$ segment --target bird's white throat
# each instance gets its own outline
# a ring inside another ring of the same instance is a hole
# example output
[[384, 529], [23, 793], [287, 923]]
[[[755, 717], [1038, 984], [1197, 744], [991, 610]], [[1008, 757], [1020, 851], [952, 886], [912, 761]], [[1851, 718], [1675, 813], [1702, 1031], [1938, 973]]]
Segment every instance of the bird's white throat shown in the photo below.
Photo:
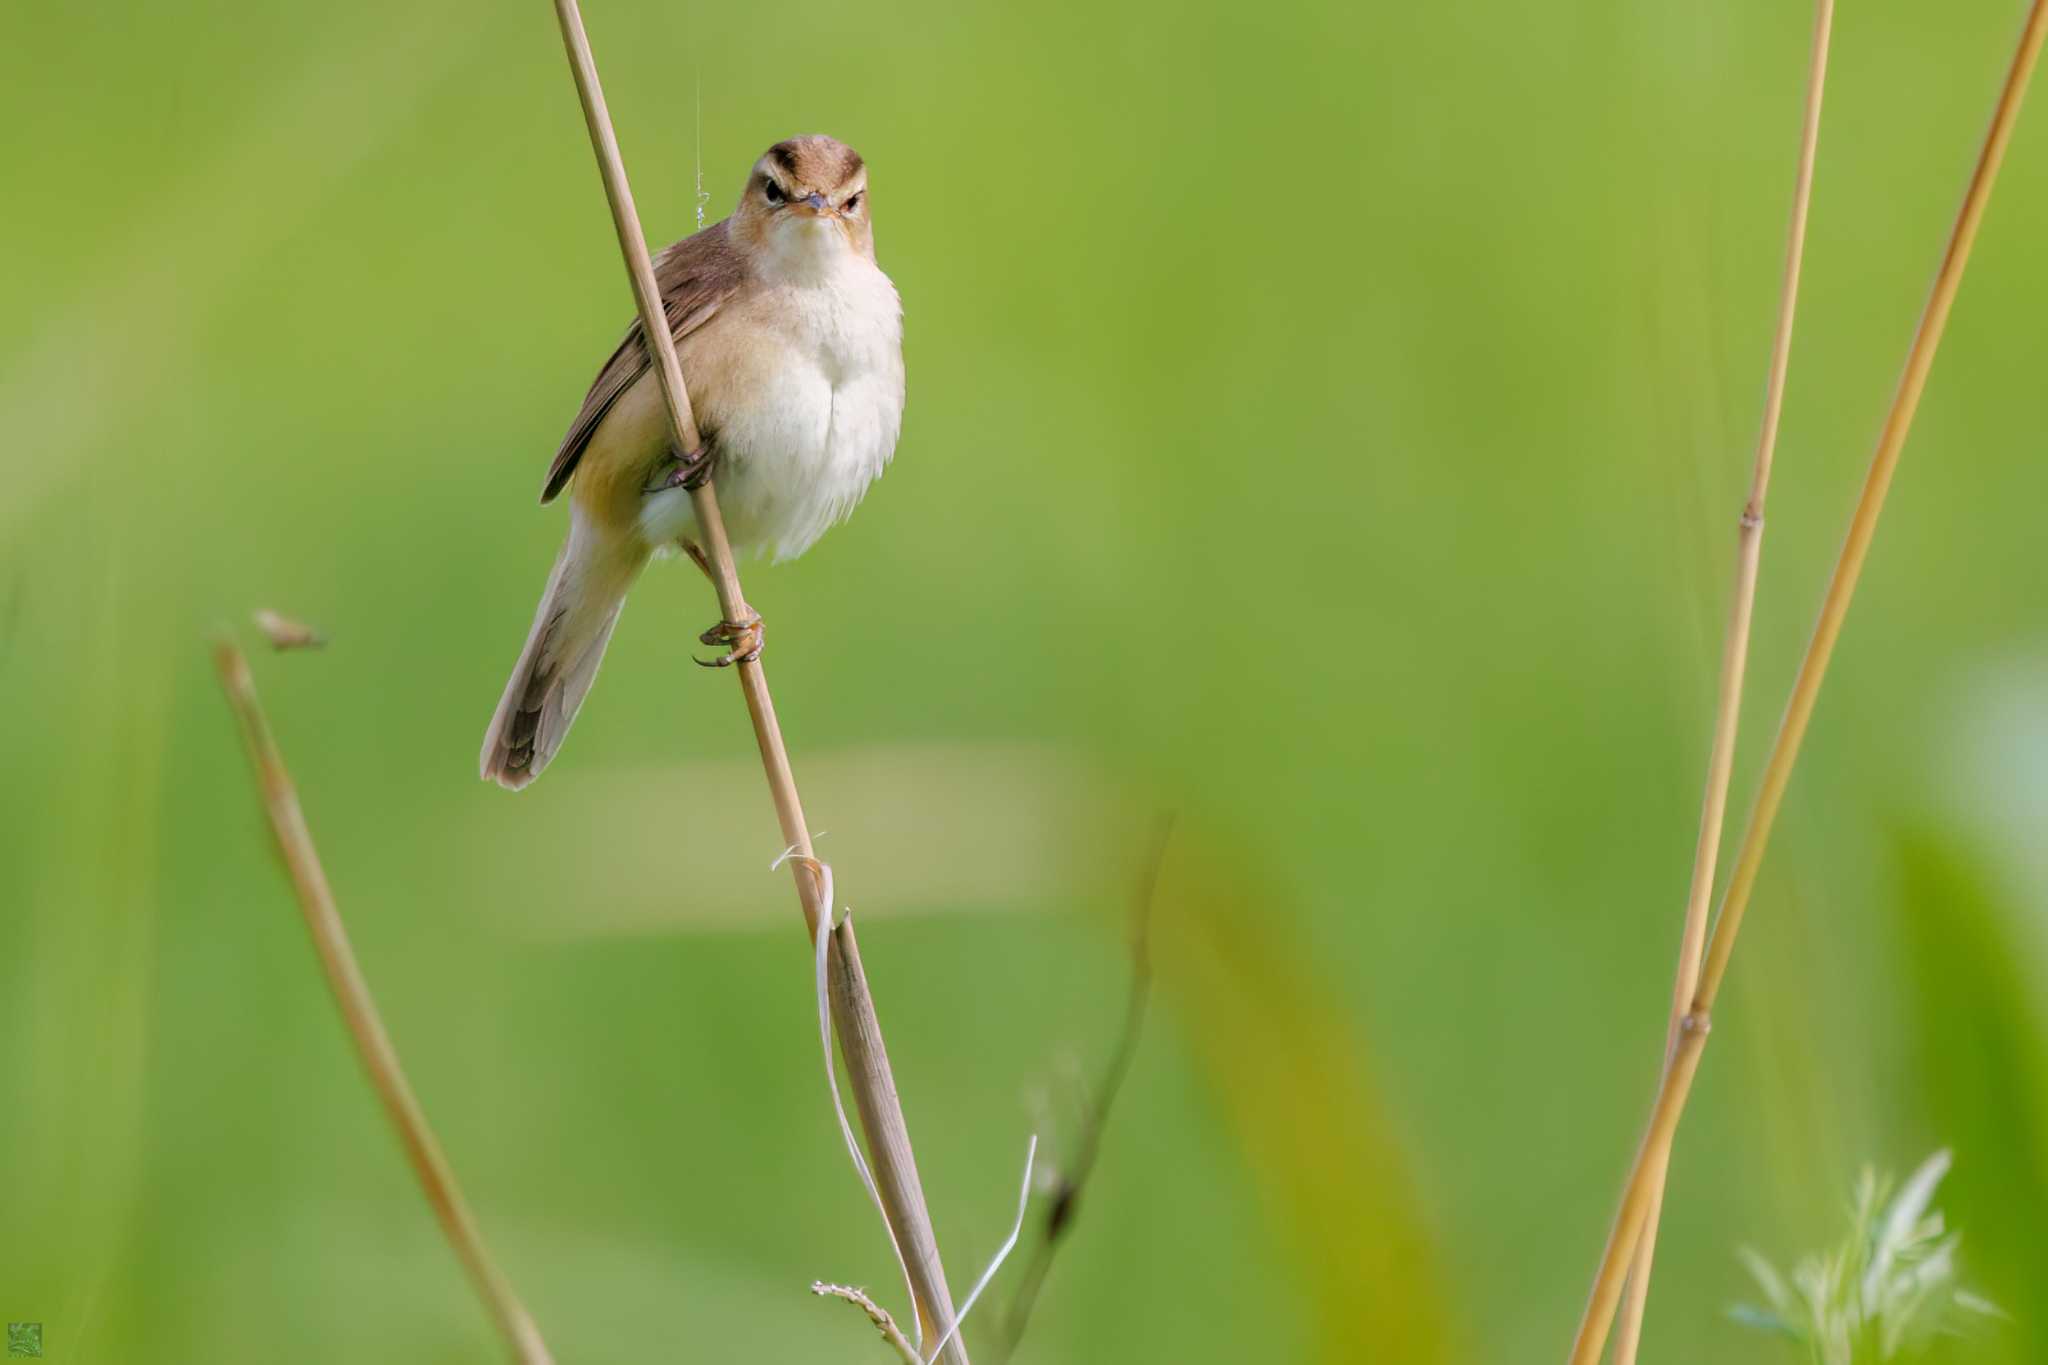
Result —
[[785, 214], [770, 225], [760, 260], [762, 275], [774, 282], [820, 284], [838, 271], [860, 261], [842, 226], [835, 220], [822, 217]]

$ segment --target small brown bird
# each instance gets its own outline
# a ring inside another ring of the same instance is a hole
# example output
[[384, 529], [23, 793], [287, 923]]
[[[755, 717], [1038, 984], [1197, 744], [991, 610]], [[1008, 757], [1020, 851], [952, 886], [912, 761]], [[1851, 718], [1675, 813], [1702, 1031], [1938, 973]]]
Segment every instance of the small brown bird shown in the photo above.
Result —
[[[795, 558], [852, 510], [894, 455], [904, 402], [900, 300], [875, 260], [866, 168], [852, 147], [814, 134], [776, 143], [755, 163], [733, 215], [661, 251], [653, 263], [685, 379], [716, 478], [721, 509], [735, 554]], [[653, 553], [677, 545], [703, 566], [689, 489], [705, 471], [674, 451], [659, 382], [637, 321], [593, 382], [548, 471], [541, 502], [570, 487], [570, 522], [525, 645], [482, 743], [481, 775], [513, 790], [532, 782], [557, 752], [597, 671], [626, 594]], [[758, 634], [740, 647], [758, 649]]]

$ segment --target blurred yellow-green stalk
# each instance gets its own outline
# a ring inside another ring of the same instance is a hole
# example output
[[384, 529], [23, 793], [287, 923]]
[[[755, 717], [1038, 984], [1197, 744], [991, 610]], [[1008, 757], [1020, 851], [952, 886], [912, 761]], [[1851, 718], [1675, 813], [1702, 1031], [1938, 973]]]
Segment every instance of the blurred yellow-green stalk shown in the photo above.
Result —
[[[832, 131], [868, 157], [881, 257], [906, 298], [911, 404], [897, 463], [854, 520], [796, 565], [749, 571], [799, 776], [862, 938], [942, 1240], [963, 1283], [1004, 1234], [1025, 1132], [1058, 1164], [1123, 1009], [1123, 905], [1159, 808], [1181, 814], [1158, 905], [1160, 994], [1077, 1225], [1017, 1362], [1529, 1361], [1563, 1356], [1655, 1076], [1694, 825], [1724, 594], [1771, 323], [1809, 20], [1805, 5], [941, 4], [706, 6], [591, 0], [586, 12], [650, 236], [663, 242], [724, 213], [759, 148], [794, 131]], [[40, 1322], [51, 1361], [487, 1361], [499, 1351], [368, 1096], [272, 856], [201, 637], [264, 606], [318, 622], [332, 646], [255, 663], [366, 971], [478, 1215], [562, 1361], [881, 1359], [866, 1325], [804, 1292], [820, 1276], [892, 1292], [894, 1264], [841, 1151], [818, 1069], [809, 962], [739, 700], [686, 656], [713, 605], [687, 565], [643, 584], [563, 759], [517, 799], [476, 782], [472, 757], [563, 526], [535, 501], [548, 453], [631, 308], [548, 6], [457, 0], [321, 5], [10, 5], [0, 26], [0, 1320]], [[1956, 1151], [1943, 1196], [1971, 1280], [2013, 1316], [1953, 1360], [2048, 1359], [2048, 567], [2047, 106], [2021, 124], [1763, 879], [1675, 1162], [1644, 1357], [1675, 1365], [1763, 1358], [1776, 1348], [1727, 1322], [1745, 1242], [1782, 1258], [1833, 1235], [1854, 1170]], [[1839, 14], [1803, 301], [1772, 503], [1736, 806], [1766, 741], [2018, 23], [2017, 0], [1868, 0]]]

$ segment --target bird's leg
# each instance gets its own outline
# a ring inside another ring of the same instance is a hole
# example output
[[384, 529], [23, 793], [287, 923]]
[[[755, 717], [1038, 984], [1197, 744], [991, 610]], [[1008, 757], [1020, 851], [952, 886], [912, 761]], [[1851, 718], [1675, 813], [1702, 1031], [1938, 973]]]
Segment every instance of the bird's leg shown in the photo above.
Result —
[[[699, 665], [714, 668], [728, 667], [736, 663], [751, 663], [759, 658], [765, 643], [765, 628], [759, 614], [750, 612], [745, 621], [723, 620], [699, 635], [700, 643], [711, 646], [726, 646], [726, 652], [714, 659], [694, 659]], [[694, 492], [710, 479], [714, 462], [710, 447], [706, 444], [689, 456], [677, 456], [671, 448], [668, 460], [657, 471], [648, 491], [663, 491], [679, 487]], [[719, 579], [702, 549], [688, 540], [678, 540], [680, 546], [716, 588]]]
[[[694, 659], [701, 667], [720, 668], [743, 662], [753, 662], [759, 658], [765, 643], [765, 626], [758, 613], [752, 613], [745, 622], [722, 621], [699, 635], [700, 642], [707, 645], [728, 647], [726, 653], [715, 659]], [[700, 548], [688, 540], [678, 540], [679, 546], [715, 586], [717, 580], [708, 559]]]

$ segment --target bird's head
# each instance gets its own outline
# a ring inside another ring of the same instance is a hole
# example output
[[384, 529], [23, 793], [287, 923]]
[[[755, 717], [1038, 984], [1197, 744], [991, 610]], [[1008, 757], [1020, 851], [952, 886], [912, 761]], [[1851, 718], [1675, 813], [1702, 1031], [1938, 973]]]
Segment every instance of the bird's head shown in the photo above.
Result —
[[858, 152], [828, 136], [804, 135], [779, 142], [765, 152], [751, 170], [730, 227], [743, 246], [780, 273], [802, 276], [826, 273], [850, 253], [871, 261], [874, 257], [866, 168]]

